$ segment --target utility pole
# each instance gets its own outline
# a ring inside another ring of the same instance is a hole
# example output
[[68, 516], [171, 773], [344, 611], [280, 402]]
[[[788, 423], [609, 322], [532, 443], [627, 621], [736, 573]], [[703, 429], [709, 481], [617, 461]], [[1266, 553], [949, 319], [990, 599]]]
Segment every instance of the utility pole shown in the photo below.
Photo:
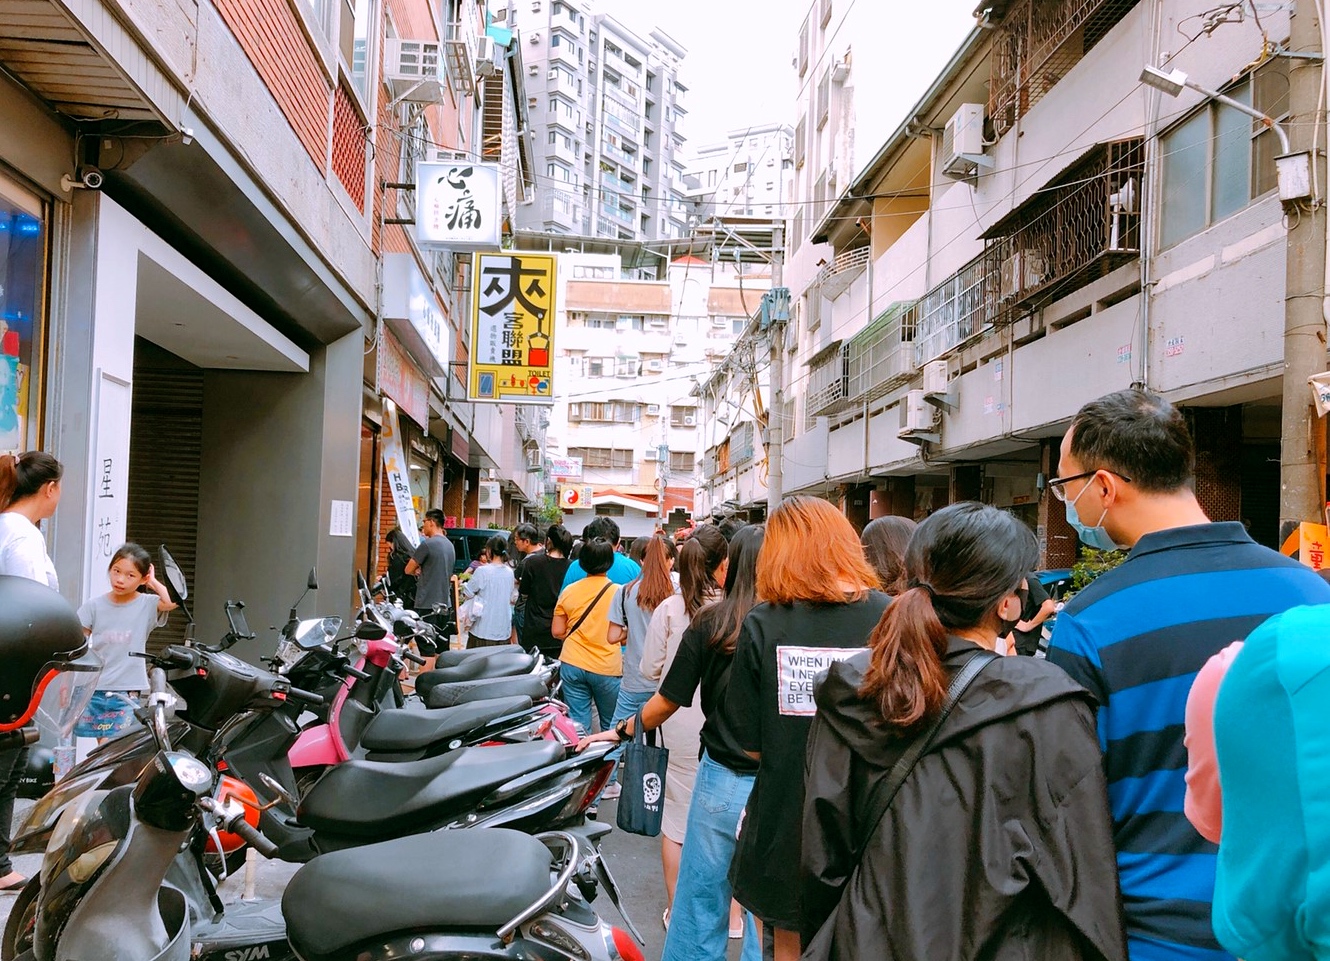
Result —
[[[768, 516], [778, 508], [782, 500], [783, 443], [784, 439], [784, 378], [786, 326], [784, 320], [777, 321], [773, 314], [768, 331], [770, 338], [770, 398], [768, 421]], [[774, 226], [772, 234], [772, 289], [783, 287], [784, 231], [783, 221]]]
[[1324, 370], [1326, 353], [1325, 287], [1326, 275], [1326, 158], [1323, 117], [1317, 116], [1323, 69], [1321, 29], [1313, 0], [1296, 0], [1290, 28], [1289, 100], [1291, 152], [1313, 151], [1317, 182], [1313, 184], [1313, 203], [1293, 217], [1287, 236], [1286, 283], [1281, 451], [1280, 544], [1296, 531], [1300, 522], [1313, 521], [1324, 523], [1326, 424], [1317, 415], [1307, 378]]

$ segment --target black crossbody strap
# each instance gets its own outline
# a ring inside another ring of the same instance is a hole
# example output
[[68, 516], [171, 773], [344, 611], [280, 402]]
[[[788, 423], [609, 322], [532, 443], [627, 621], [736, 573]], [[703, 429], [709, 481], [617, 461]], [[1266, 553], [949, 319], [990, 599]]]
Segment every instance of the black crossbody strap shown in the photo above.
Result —
[[965, 691], [985, 667], [999, 656], [993, 652], [982, 650], [971, 655], [949, 684], [946, 700], [938, 716], [928, 729], [915, 739], [892, 767], [887, 775], [874, 784], [868, 799], [867, 816], [864, 822], [865, 829], [855, 854], [856, 863], [860, 861], [868, 844], [879, 828], [892, 801], [922, 756], [928, 750], [942, 726]]
[[599, 592], [573, 625], [564, 636], [566, 640], [572, 637], [595, 608], [599, 601], [608, 590], [614, 586], [613, 582], [608, 582]]

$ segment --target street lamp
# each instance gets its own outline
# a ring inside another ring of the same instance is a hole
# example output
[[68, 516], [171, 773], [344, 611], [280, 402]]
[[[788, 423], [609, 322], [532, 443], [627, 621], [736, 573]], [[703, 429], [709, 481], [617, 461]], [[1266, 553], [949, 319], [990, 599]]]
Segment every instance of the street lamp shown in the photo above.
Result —
[[1282, 152], [1275, 160], [1280, 199], [1284, 204], [1312, 199], [1311, 151], [1291, 152], [1288, 136], [1280, 124], [1271, 117], [1252, 107], [1217, 91], [1206, 88], [1189, 79], [1184, 71], [1178, 70], [1167, 72], [1146, 64], [1139, 78], [1140, 82], [1171, 97], [1177, 97], [1184, 89], [1188, 88], [1257, 120], [1273, 131], [1280, 143]]

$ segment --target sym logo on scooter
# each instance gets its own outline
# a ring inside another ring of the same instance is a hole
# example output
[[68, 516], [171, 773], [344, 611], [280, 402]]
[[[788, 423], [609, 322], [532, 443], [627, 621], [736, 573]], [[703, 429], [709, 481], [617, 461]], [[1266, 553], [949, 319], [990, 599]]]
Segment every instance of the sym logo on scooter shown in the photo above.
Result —
[[268, 944], [251, 947], [225, 952], [224, 961], [263, 961], [270, 958], [270, 949]]

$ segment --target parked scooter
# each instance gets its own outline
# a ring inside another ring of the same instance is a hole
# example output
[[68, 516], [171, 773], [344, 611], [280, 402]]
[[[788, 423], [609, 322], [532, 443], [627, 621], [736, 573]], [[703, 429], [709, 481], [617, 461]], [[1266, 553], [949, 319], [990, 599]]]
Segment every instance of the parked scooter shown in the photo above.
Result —
[[[227, 718], [294, 699], [315, 705], [318, 696], [292, 687], [287, 679], [243, 664], [224, 653], [172, 647], [152, 661], [151, 728], [160, 750], [133, 786], [87, 793], [78, 806], [65, 812], [47, 850], [41, 876], [26, 887], [6, 929], [2, 958], [41, 961], [105, 958], [163, 961], [300, 958], [304, 961], [495, 958], [552, 959], [572, 956], [597, 961], [641, 961], [642, 954], [626, 933], [600, 921], [588, 903], [602, 885], [618, 905], [618, 893], [588, 833], [550, 832], [535, 838], [512, 831], [490, 830], [408, 838], [319, 858], [295, 874], [281, 902], [222, 904], [200, 857], [202, 836], [221, 831], [239, 834], [260, 853], [275, 854], [275, 846], [250, 823], [243, 805], [217, 795], [217, 768], [199, 754], [172, 743], [166, 717], [165, 667], [172, 668], [172, 686], [187, 698], [200, 726], [225, 724]], [[438, 885], [439, 865], [467, 865], [466, 885]]]

